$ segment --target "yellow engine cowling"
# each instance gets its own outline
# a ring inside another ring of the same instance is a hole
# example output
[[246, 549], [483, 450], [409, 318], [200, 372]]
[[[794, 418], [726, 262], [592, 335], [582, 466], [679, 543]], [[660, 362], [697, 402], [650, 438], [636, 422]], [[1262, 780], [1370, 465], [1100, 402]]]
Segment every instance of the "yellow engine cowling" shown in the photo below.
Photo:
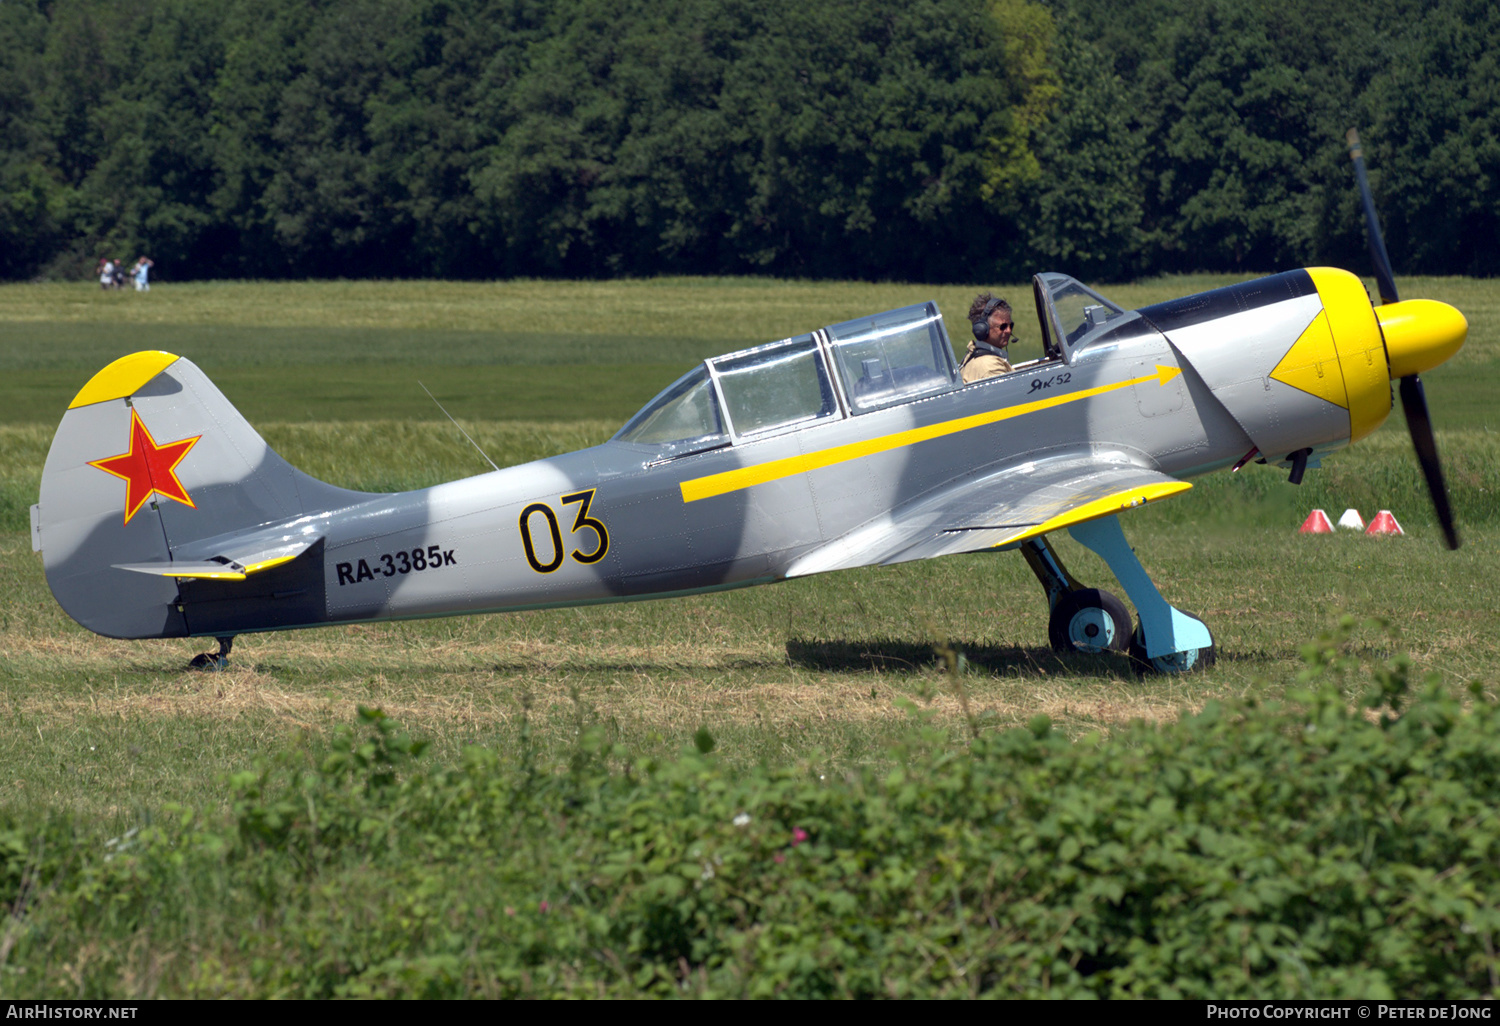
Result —
[[1361, 279], [1346, 271], [1333, 268], [1308, 268], [1324, 308], [1269, 376], [1349, 410], [1349, 442], [1360, 440], [1379, 427], [1391, 410], [1391, 381], [1436, 367], [1457, 352], [1467, 337], [1467, 323], [1461, 312], [1442, 302], [1416, 299], [1373, 308]]

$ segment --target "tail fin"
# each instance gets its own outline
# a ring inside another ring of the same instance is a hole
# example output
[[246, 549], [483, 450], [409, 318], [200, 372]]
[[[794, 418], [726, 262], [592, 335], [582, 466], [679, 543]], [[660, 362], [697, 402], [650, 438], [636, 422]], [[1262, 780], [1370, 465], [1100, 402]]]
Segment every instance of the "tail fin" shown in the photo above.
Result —
[[[32, 515], [51, 590], [68, 615], [97, 633], [120, 638], [172, 637], [213, 632], [213, 624], [185, 609], [177, 583], [183, 578], [243, 578], [249, 572], [293, 560], [321, 540], [316, 526], [298, 519], [354, 503], [368, 496], [327, 485], [302, 473], [275, 454], [193, 362], [166, 352], [141, 352], [119, 359], [96, 374], [73, 399], [55, 435], [42, 476], [39, 506]], [[306, 620], [309, 610], [289, 611], [292, 620]], [[307, 600], [322, 601], [321, 588]]]

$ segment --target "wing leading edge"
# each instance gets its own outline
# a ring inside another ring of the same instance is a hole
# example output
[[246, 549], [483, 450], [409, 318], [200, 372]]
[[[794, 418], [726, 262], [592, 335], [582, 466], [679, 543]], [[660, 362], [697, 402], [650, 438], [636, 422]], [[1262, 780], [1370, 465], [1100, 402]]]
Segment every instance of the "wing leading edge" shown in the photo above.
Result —
[[866, 524], [833, 541], [798, 558], [786, 571], [787, 577], [998, 548], [1085, 521], [1101, 518], [1188, 490], [1193, 485], [1135, 463], [1122, 452], [1061, 455], [1008, 466], [976, 478], [967, 479]]

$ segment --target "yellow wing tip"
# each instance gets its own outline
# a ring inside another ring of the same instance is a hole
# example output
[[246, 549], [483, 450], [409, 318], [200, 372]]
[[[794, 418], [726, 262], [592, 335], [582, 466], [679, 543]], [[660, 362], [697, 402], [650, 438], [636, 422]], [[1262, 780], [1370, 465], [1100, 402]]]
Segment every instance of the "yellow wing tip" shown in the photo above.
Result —
[[1192, 489], [1192, 483], [1184, 481], [1172, 481], [1128, 488], [1114, 494], [1088, 503], [1053, 517], [1041, 524], [1024, 530], [996, 544], [996, 548], [1022, 541], [1073, 525], [1126, 511]]
[[177, 355], [161, 351], [142, 351], [117, 359], [94, 375], [77, 394], [69, 405], [69, 409], [127, 397], [135, 393], [178, 359]]

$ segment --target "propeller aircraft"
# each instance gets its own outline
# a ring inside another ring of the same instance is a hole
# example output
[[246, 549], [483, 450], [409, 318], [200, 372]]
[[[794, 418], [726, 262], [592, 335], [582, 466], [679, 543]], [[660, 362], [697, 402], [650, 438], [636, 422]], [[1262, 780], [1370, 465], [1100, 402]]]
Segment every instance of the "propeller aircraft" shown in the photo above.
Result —
[[[1050, 642], [1059, 649], [1130, 652], [1142, 666], [1169, 673], [1207, 665], [1215, 653], [1210, 629], [1163, 598], [1125, 540], [1117, 514], [1191, 489], [1190, 478], [1259, 460], [1286, 468], [1293, 483], [1325, 456], [1372, 433], [1390, 413], [1395, 380], [1448, 546], [1458, 545], [1419, 377], [1462, 346], [1468, 325], [1460, 311], [1434, 300], [1398, 300], [1352, 133], [1382, 303], [1374, 307], [1358, 277], [1334, 268], [1304, 268], [1130, 311], [1063, 273], [1037, 274], [1032, 283], [1044, 354], [1001, 376], [963, 385], [941, 314], [929, 301], [708, 359], [660, 393], [604, 445], [417, 491], [370, 495], [317, 481], [279, 458], [192, 361], [162, 351], [130, 354], [102, 369], [73, 398], [51, 443], [31, 530], [55, 598], [85, 628], [113, 638], [217, 637], [219, 652], [199, 658], [222, 668], [237, 634], [337, 624], [660, 598], [781, 581], [827, 571], [968, 552], [1020, 550], [1048, 596]], [[1138, 624], [1118, 597], [1077, 581], [1047, 538], [1061, 529], [1102, 557], [1137, 610]]]

